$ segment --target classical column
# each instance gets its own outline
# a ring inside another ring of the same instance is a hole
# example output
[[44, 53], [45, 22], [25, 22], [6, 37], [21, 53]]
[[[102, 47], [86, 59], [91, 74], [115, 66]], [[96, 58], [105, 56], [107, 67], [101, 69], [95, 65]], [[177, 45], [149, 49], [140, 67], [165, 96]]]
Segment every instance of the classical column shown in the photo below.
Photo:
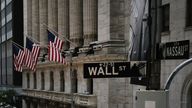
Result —
[[64, 40], [64, 44], [63, 48], [64, 47], [63, 49], [65, 50], [69, 48], [69, 45], [68, 40], [67, 42], [65, 38], [69, 39], [69, 0], [58, 0], [58, 33], [62, 35], [59, 35], [59, 37], [63, 39], [63, 37], [65, 37]]
[[39, 18], [40, 30], [39, 28], [40, 32], [40, 42], [44, 45], [46, 45], [48, 40], [47, 39], [47, 27], [44, 25], [47, 25], [48, 19], [47, 11], [48, 13], [47, 8], [48, 7], [47, 4], [48, 4], [47, 1], [48, 0], [39, 0]]
[[[82, 38], [83, 31], [82, 24], [83, 26], [82, 19], [82, 0], [70, 0], [69, 4], [70, 8], [69, 6], [70, 11], [69, 9], [70, 14], [69, 12], [70, 24], [70, 40], [78, 46], [82, 46], [83, 43]], [[72, 48], [72, 50], [75, 46], [71, 44], [70, 43], [70, 48]]]
[[90, 45], [89, 44], [89, 43], [97, 40], [97, 0], [84, 0], [83, 3], [83, 30], [84, 46]]
[[[126, 35], [125, 34], [125, 1], [127, 0], [98, 0], [98, 43], [102, 45], [102, 49], [100, 52], [100, 53], [117, 54], [121, 54], [126, 53], [125, 48], [125, 36], [128, 36]], [[99, 54], [99, 51], [98, 52]]]
[[32, 36], [32, 0], [27, 0], [27, 31], [28, 35]]
[[28, 108], [27, 105], [27, 104], [26, 100], [22, 99], [22, 108]]
[[[48, 41], [47, 34], [47, 26], [46, 26], [48, 23], [48, 16], [47, 11], [48, 13], [48, 7], [47, 9], [48, 5], [48, 1], [46, 0], [39, 0], [39, 22], [40, 30], [39, 28], [40, 32], [40, 35], [39, 33], [40, 37], [39, 40], [40, 38], [40, 43], [43, 45], [47, 45]], [[40, 53], [40, 57], [44, 56], [42, 55], [45, 54], [47, 49], [46, 48], [42, 48], [44, 49], [41, 49]]]
[[57, 2], [59, 1], [55, 0], [48, 0], [48, 27], [53, 30], [57, 32], [58, 28], [58, 12], [57, 5], [58, 3]]
[[39, 0], [32, 0], [32, 36], [34, 39], [39, 41]]

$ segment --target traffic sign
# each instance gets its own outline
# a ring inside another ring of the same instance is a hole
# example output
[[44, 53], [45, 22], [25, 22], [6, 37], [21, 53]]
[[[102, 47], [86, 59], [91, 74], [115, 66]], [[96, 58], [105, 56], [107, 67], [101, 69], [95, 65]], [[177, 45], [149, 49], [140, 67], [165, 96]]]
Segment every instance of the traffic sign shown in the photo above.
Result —
[[85, 63], [84, 66], [84, 78], [111, 78], [118, 77], [116, 78], [123, 77], [138, 77], [145, 76], [146, 74], [146, 70], [145, 72], [146, 68], [146, 63], [142, 62], [130, 62], [132, 63], [128, 62], [103, 62], [101, 63]]

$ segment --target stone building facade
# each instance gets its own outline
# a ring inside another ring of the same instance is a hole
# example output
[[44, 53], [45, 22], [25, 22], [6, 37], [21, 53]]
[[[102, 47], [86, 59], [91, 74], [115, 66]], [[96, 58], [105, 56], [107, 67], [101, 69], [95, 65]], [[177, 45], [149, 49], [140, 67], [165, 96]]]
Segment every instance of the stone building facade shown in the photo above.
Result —
[[[25, 69], [23, 73], [23, 93], [24, 97], [23, 102], [23, 108], [51, 108], [55, 107], [58, 108], [62, 107], [67, 108], [73, 107], [84, 108], [132, 108], [134, 103], [133, 98], [133, 90], [138, 88], [129, 84], [129, 78], [109, 78], [87, 79], [83, 78], [83, 64], [91, 62], [128, 61], [129, 21], [131, 0], [24, 0], [24, 33], [43, 45], [47, 45], [47, 29], [57, 32], [59, 37], [65, 41], [64, 50], [68, 52], [79, 46], [78, 56], [72, 57], [68, 54], [66, 54], [66, 59], [67, 63], [65, 65], [51, 62], [46, 59], [45, 61], [41, 62], [42, 56], [46, 53], [46, 49], [42, 48], [36, 72]], [[91, 43], [93, 46], [94, 54], [86, 54], [86, 53]], [[71, 41], [70, 43], [67, 39]]]
[[[162, 24], [161, 32], [159, 33], [161, 40], [162, 43], [173, 41], [190, 40], [190, 44], [191, 45], [192, 37], [191, 38], [192, 31], [191, 26], [192, 28], [192, 22], [191, 24], [192, 18], [192, 13], [191, 9], [192, 3], [190, 0], [179, 0], [175, 1], [167, 0], [162, 0], [160, 4], [161, 4], [162, 8], [162, 13], [166, 14], [167, 18], [163, 17], [165, 19], [169, 18], [166, 21], [166, 25], [164, 21]], [[191, 108], [192, 97], [191, 90], [191, 73], [192, 75], [191, 68], [192, 63], [189, 63], [189, 64], [183, 67], [175, 76], [170, 84], [169, 91], [169, 108]], [[165, 84], [172, 71], [186, 59], [180, 59], [178, 60], [161, 60], [161, 78], [160, 76], [161, 82], [160, 80], [161, 85], [160, 89], [164, 89]], [[191, 56], [191, 49], [192, 47], [190, 46], [190, 58]], [[168, 13], [164, 12], [167, 11]]]
[[[78, 55], [73, 57], [69, 54], [65, 54], [67, 63], [65, 65], [57, 63], [50, 62], [46, 59], [45, 61], [41, 61], [42, 57], [46, 52], [46, 49], [42, 48], [36, 72], [33, 72], [27, 69], [23, 73], [23, 92], [24, 90], [23, 108], [51, 108], [55, 107], [60, 108], [75, 108], [136, 108], [136, 102], [135, 98], [136, 90], [146, 88], [145, 86], [131, 85], [129, 78], [108, 78], [86, 79], [83, 76], [84, 73], [83, 68], [83, 63], [99, 62], [122, 61], [128, 61], [129, 33], [130, 27], [129, 27], [131, 11], [131, 0], [24, 0], [24, 33], [38, 41], [43, 45], [47, 45], [47, 29], [57, 32], [59, 37], [65, 41], [64, 50], [69, 52], [79, 46]], [[151, 11], [154, 16], [152, 21], [157, 25], [152, 25], [152, 36], [156, 43], [162, 43], [176, 41], [187, 40], [191, 40], [192, 28], [192, 4], [191, 0], [151, 0], [154, 4]], [[171, 83], [169, 89], [169, 108], [191, 108], [192, 96], [191, 64], [189, 63], [178, 72]], [[184, 61], [184, 59], [172, 60], [160, 60], [154, 61], [157, 65], [153, 71], [152, 80], [152, 85], [159, 90], [160, 89], [164, 89], [164, 86], [171, 72], [180, 64]], [[94, 54], [86, 54], [90, 45], [93, 45]], [[190, 48], [190, 56], [191, 54], [191, 47]]]

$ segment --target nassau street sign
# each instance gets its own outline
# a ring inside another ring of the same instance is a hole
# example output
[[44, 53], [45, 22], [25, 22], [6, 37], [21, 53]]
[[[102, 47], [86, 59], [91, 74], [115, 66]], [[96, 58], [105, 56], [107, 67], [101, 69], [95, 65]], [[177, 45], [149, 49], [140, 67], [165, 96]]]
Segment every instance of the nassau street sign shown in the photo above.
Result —
[[84, 66], [84, 78], [105, 78], [122, 77], [138, 77], [143, 76], [143, 72], [140, 72], [141, 68], [145, 67], [145, 63], [143, 64], [139, 63], [141, 64], [135, 63], [133, 64], [129, 62], [104, 62], [102, 63], [85, 63]]
[[189, 57], [189, 42], [190, 44], [189, 40], [185, 40], [181, 41], [169, 42], [162, 44], [161, 51], [162, 49], [162, 54], [161, 59], [188, 59]]

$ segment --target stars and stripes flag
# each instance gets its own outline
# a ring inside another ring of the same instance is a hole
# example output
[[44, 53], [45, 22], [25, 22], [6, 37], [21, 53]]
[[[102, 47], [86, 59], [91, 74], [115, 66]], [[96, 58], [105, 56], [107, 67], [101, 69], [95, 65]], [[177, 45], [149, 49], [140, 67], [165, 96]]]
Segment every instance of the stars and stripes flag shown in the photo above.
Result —
[[24, 60], [25, 54], [23, 50], [15, 45], [16, 44], [11, 45], [13, 46], [13, 58], [14, 58], [13, 62], [14, 66], [14, 70], [17, 71], [22, 72], [22, 68]]
[[25, 66], [29, 68], [34, 71], [36, 70], [36, 67], [38, 59], [40, 52], [40, 46], [39, 45], [35, 43], [31, 40], [28, 38], [26, 38], [26, 48], [24, 49], [25, 55]]
[[48, 30], [48, 40], [49, 44], [48, 53], [48, 59], [51, 61], [62, 63], [63, 63], [64, 65], [65, 61], [64, 57], [63, 57], [61, 52], [64, 41], [60, 39]]

